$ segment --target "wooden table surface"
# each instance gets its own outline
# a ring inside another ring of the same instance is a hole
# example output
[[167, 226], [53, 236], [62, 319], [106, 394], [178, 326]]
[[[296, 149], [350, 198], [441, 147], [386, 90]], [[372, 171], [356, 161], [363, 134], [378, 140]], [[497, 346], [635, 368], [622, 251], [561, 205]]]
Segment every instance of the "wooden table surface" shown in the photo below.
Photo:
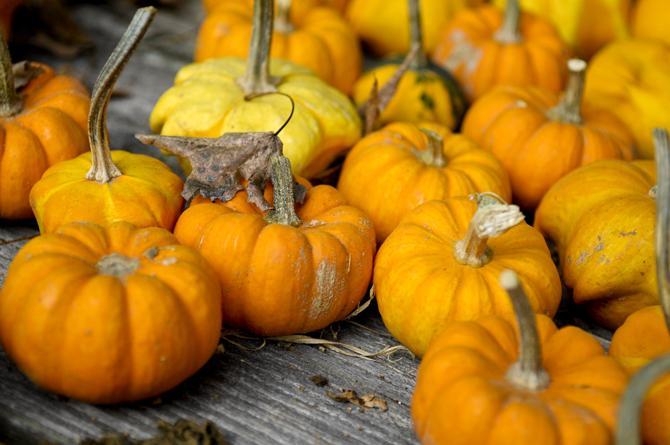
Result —
[[[401, 444], [416, 443], [411, 424], [409, 407], [418, 361], [404, 352], [371, 360], [346, 356], [314, 346], [268, 342], [262, 349], [253, 350], [261, 341], [240, 340], [244, 348], [222, 339], [223, 350], [216, 354], [202, 370], [176, 389], [156, 400], [111, 407], [94, 406], [55, 396], [40, 390], [21, 374], [0, 348], [0, 441], [7, 443], [75, 443], [88, 438], [97, 439], [110, 433], [125, 433], [136, 439], [154, 436], [158, 420], [173, 422], [179, 419], [214, 422], [230, 444]], [[171, 85], [176, 71], [191, 60], [197, 29], [203, 15], [199, 0], [184, 0], [177, 9], [161, 9], [143, 42], [127, 67], [117, 86], [119, 94], [110, 104], [108, 122], [113, 147], [158, 155], [157, 151], [143, 146], [133, 138], [134, 134], [148, 131], [148, 116], [159, 95]], [[41, 54], [34, 55], [35, 59], [60, 67], [83, 79], [89, 88], [132, 16], [135, 8], [127, 0], [82, 3], [74, 7], [74, 16], [95, 42], [96, 51], [66, 62]], [[354, 320], [335, 324], [338, 340], [371, 351], [399, 344], [387, 333], [373, 304]], [[0, 284], [4, 279], [7, 267], [14, 255], [38, 231], [32, 222], [13, 224], [0, 221]], [[359, 395], [373, 394], [387, 402], [388, 410], [362, 409], [351, 404], [335, 402], [326, 393], [354, 389]], [[309, 379], [314, 376], [325, 376], [330, 383], [326, 386], [317, 386]], [[320, 333], [332, 339], [332, 332]]]

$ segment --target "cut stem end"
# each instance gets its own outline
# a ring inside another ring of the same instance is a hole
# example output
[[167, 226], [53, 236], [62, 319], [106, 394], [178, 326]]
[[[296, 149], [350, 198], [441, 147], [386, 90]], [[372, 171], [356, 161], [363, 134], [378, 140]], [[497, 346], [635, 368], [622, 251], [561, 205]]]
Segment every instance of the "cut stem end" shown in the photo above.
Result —
[[474, 194], [471, 198], [477, 201], [478, 207], [468, 227], [465, 237], [461, 240], [457, 241], [454, 247], [454, 256], [459, 263], [473, 267], [481, 267], [487, 264], [493, 258], [493, 253], [487, 244], [489, 238], [496, 237], [501, 235], [525, 219], [518, 206], [506, 204], [500, 197], [492, 193]]

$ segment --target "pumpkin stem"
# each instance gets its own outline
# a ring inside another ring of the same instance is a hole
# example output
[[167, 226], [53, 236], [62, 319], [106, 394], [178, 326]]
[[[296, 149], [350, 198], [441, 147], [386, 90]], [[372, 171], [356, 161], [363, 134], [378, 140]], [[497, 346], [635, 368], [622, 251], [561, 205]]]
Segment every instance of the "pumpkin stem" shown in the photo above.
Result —
[[630, 381], [622, 397], [618, 413], [616, 437], [616, 445], [640, 445], [642, 436], [640, 422], [640, 411], [650, 387], [661, 377], [670, 371], [670, 354], [667, 354], [654, 360], [638, 371]]
[[440, 134], [432, 130], [421, 128], [420, 130], [428, 137], [428, 150], [422, 150], [416, 152], [417, 157], [427, 165], [437, 167], [444, 167], [447, 162], [443, 150], [443, 139]]
[[427, 65], [427, 58], [424, 51], [423, 40], [423, 35], [421, 25], [421, 13], [419, 0], [408, 0], [409, 19], [410, 31], [410, 43], [409, 48], [411, 49], [415, 47], [419, 48], [418, 53], [412, 62], [411, 68], [415, 70], [424, 69]]
[[670, 254], [668, 250], [668, 238], [670, 227], [670, 143], [667, 131], [656, 127], [653, 132], [653, 136], [656, 153], [657, 182], [655, 195], [656, 205], [656, 225], [655, 234], [656, 268], [659, 297], [668, 329], [670, 331]]
[[500, 29], [496, 33], [494, 37], [496, 41], [502, 44], [516, 44], [521, 42], [522, 38], [519, 30], [519, 26], [521, 15], [521, 9], [519, 4], [519, 0], [507, 0], [503, 19], [503, 23]]
[[271, 179], [273, 186], [274, 209], [269, 212], [264, 219], [268, 222], [293, 226], [298, 226], [302, 223], [295, 211], [295, 206], [294, 183], [289, 159], [281, 154], [275, 154], [271, 160]]
[[10, 117], [16, 114], [21, 110], [22, 102], [20, 97], [16, 90], [14, 80], [13, 67], [8, 47], [4, 39], [0, 35], [0, 117]]
[[500, 282], [510, 298], [518, 325], [520, 338], [519, 347], [519, 356], [517, 360], [507, 371], [506, 380], [524, 389], [535, 391], [546, 388], [549, 383], [549, 376], [542, 366], [542, 358], [541, 345], [536, 322], [536, 317], [515, 271], [505, 270], [500, 275]]
[[294, 29], [290, 19], [290, 13], [292, 1], [290, 0], [277, 0], [276, 3], [277, 11], [274, 23], [274, 27], [278, 32], [286, 34], [291, 33]]
[[470, 222], [465, 238], [456, 242], [454, 249], [454, 254], [457, 262], [474, 267], [482, 267], [492, 259], [493, 253], [487, 245], [487, 239], [501, 235], [524, 220], [524, 216], [517, 205], [509, 205], [500, 197], [492, 192], [474, 194], [469, 197], [477, 202], [478, 207]]
[[582, 124], [581, 105], [584, 88], [587, 63], [580, 59], [573, 58], [568, 61], [568, 68], [569, 74], [567, 86], [559, 103], [553, 108], [549, 110], [548, 115], [550, 119], [569, 124]]
[[253, 25], [249, 53], [246, 70], [244, 76], [237, 80], [247, 97], [262, 93], [275, 92], [276, 88], [270, 75], [269, 64], [269, 57], [272, 40], [273, 28], [274, 4], [274, 0], [254, 0]]
[[96, 264], [96, 268], [100, 274], [120, 278], [124, 278], [137, 270], [140, 264], [138, 259], [128, 257], [118, 253], [112, 253], [102, 257]]
[[123, 69], [146, 32], [156, 12], [154, 7], [145, 7], [137, 10], [131, 22], [114, 50], [102, 69], [96, 81], [92, 95], [91, 104], [88, 117], [88, 128], [89, 142], [92, 154], [92, 165], [86, 176], [87, 180], [92, 180], [102, 184], [108, 183], [113, 179], [122, 175], [117, 166], [113, 163], [106, 126], [106, 119], [107, 109], [115, 84]]

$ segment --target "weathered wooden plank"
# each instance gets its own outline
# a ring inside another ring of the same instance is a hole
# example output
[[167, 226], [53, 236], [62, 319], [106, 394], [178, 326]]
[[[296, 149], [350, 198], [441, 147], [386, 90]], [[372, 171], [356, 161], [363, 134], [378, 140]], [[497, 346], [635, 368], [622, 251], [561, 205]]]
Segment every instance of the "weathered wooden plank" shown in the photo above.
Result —
[[[146, 437], [151, 434], [158, 419], [173, 421], [179, 418], [214, 421], [233, 443], [410, 443], [414, 443], [409, 416], [409, 401], [417, 364], [416, 360], [403, 354], [391, 359], [364, 360], [352, 358], [306, 346], [287, 347], [276, 343], [270, 343], [260, 351], [246, 351], [225, 342], [226, 352], [215, 356], [198, 374], [174, 391], [161, 397], [161, 403], [147, 402], [116, 407], [97, 407], [56, 397], [38, 390], [10, 364], [4, 355], [0, 356], [0, 426], [7, 438], [22, 443], [30, 440], [47, 439], [61, 444], [87, 437], [98, 437], [112, 431], [123, 431], [138, 437]], [[333, 401], [325, 395], [327, 390], [336, 391], [354, 388], [359, 394], [374, 393], [388, 402], [388, 411], [366, 410]], [[388, 335], [378, 334], [344, 321], [341, 325], [341, 339], [371, 350], [395, 343]], [[363, 317], [364, 326], [383, 332], [383, 327], [375, 315]], [[326, 387], [318, 387], [309, 380], [312, 375], [325, 375], [331, 383]]]

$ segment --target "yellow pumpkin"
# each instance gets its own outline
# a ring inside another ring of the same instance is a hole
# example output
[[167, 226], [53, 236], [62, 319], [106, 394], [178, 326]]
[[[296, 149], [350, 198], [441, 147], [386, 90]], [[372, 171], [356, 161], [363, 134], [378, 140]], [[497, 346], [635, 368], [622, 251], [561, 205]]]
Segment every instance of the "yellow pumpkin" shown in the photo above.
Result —
[[511, 200], [510, 183], [503, 167], [491, 153], [481, 148], [466, 136], [452, 133], [445, 127], [434, 123], [411, 124], [398, 122], [391, 124], [378, 131], [369, 134], [356, 144], [345, 160], [339, 179], [338, 188], [351, 204], [365, 211], [373, 221], [378, 242], [384, 241], [397, 226], [405, 215], [424, 202], [452, 197], [464, 197], [472, 193], [492, 191], [506, 200]]
[[654, 148], [651, 135], [654, 127], [670, 129], [670, 64], [670, 47], [660, 42], [648, 40], [632, 39], [612, 43], [596, 55], [590, 63], [586, 81], [585, 99], [597, 107], [612, 111], [629, 127], [635, 139], [639, 156], [650, 160], [654, 155]]
[[386, 327], [402, 343], [419, 356], [424, 353], [433, 337], [453, 320], [472, 320], [487, 315], [497, 315], [512, 320], [513, 311], [506, 293], [499, 283], [498, 278], [503, 269], [513, 269], [518, 273], [534, 311], [551, 316], [555, 315], [561, 296], [561, 286], [559, 276], [543, 237], [538, 231], [522, 222], [523, 216], [517, 206], [506, 205], [497, 197], [485, 193], [476, 196], [477, 203], [464, 198], [450, 198], [443, 201], [430, 201], [420, 206], [407, 215], [381, 246], [376, 259], [374, 274], [374, 283], [379, 309]]
[[560, 257], [560, 263], [565, 284], [571, 289], [574, 301], [585, 306], [591, 317], [608, 328], [617, 328], [629, 314], [640, 308], [654, 304], [657, 300], [657, 289], [653, 256], [653, 239], [655, 215], [655, 199], [649, 194], [656, 182], [653, 161], [602, 160], [582, 167], [570, 173], [555, 183], [542, 200], [535, 214], [535, 226], [555, 243]]
[[156, 10], [152, 7], [139, 9], [119, 43], [100, 73], [93, 92], [88, 121], [90, 152], [72, 159], [60, 162], [49, 168], [31, 190], [29, 200], [42, 234], [52, 232], [63, 224], [79, 221], [86, 221], [105, 226], [118, 221], [125, 221], [140, 227], [158, 226], [171, 230], [182, 208], [183, 201], [180, 195], [183, 185], [181, 179], [159, 160], [151, 157], [119, 150], [111, 151], [105, 122], [106, 112], [115, 82], [149, 25]]
[[[657, 200], [655, 249], [656, 253], [656, 270], [660, 305], [646, 307], [631, 314], [613, 335], [609, 353], [632, 375], [640, 373], [643, 367], [654, 366], [649, 364], [670, 352], [670, 265], [669, 236], [670, 224], [670, 144], [667, 133], [660, 131], [655, 134], [658, 184], [656, 195]], [[670, 376], [666, 376], [655, 384], [647, 396], [642, 409], [642, 435], [646, 444], [657, 445], [670, 443], [670, 425], [667, 421], [667, 415], [670, 409]], [[640, 417], [631, 413], [631, 419]], [[644, 397], [642, 392], [639, 397]]]
[[[451, 129], [458, 127], [465, 111], [465, 99], [456, 81], [448, 72], [429, 61], [424, 53], [424, 38], [420, 27], [424, 20], [420, 13], [419, 0], [408, 0], [410, 29], [411, 29], [411, 46], [417, 53], [408, 70], [403, 73], [392, 96], [378, 117], [379, 125], [400, 121], [419, 123], [427, 121], [437, 122]], [[400, 65], [391, 59], [366, 72], [354, 85], [353, 96], [356, 103], [360, 108], [368, 101], [374, 84], [385, 85], [395, 77]]]
[[233, 57], [209, 60], [182, 68], [178, 73], [174, 85], [160, 97], [150, 116], [150, 126], [154, 132], [169, 136], [216, 137], [231, 132], [277, 131], [291, 114], [292, 104], [284, 95], [289, 95], [295, 103], [295, 110], [290, 121], [282, 131], [280, 137], [283, 143], [284, 153], [290, 160], [294, 172], [310, 177], [316, 175], [339, 154], [354, 144], [360, 137], [361, 123], [356, 109], [346, 96], [305, 69], [286, 61], [268, 59], [272, 33], [273, 1], [257, 0], [254, 6], [254, 23], [249, 62]]
[[634, 7], [632, 19], [632, 33], [634, 37], [639, 38], [655, 39], [670, 45], [670, 11], [667, 0], [637, 0]]
[[[347, 17], [360, 37], [372, 50], [377, 55], [386, 56], [405, 53], [409, 51], [410, 32], [407, 0], [351, 0], [347, 10]], [[422, 31], [425, 37], [425, 50], [431, 52], [437, 43], [440, 29], [455, 13], [464, 8], [483, 4], [487, 0], [421, 0], [421, 13], [424, 18], [422, 22]]]
[[[561, 36], [573, 49], [576, 55], [583, 58], [590, 58], [603, 46], [611, 41], [626, 38], [628, 34], [628, 19], [632, 0], [519, 0], [523, 9], [548, 19], [555, 25]], [[506, 0], [496, 0], [492, 2], [500, 7], [504, 7]]]

